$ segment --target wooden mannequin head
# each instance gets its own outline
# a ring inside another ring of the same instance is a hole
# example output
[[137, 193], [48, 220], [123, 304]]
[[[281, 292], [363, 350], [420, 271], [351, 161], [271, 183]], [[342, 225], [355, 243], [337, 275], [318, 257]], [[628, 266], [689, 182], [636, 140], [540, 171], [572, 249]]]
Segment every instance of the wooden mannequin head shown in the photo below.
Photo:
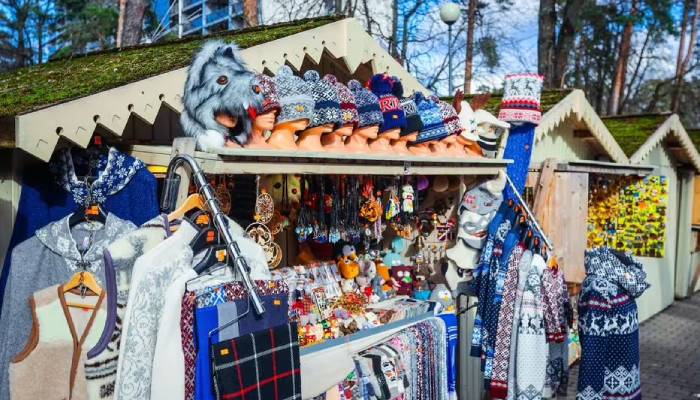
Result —
[[286, 121], [279, 123], [274, 126], [272, 134], [267, 142], [269, 144], [274, 148], [286, 150], [292, 150], [297, 148], [295, 140], [295, 133], [298, 131], [303, 131], [310, 123], [309, 119], [304, 118], [290, 121]]
[[258, 114], [253, 123], [253, 130], [256, 131], [256, 130], [261, 132], [273, 130], [275, 123], [276, 118], [277, 110], [273, 110], [263, 114]]

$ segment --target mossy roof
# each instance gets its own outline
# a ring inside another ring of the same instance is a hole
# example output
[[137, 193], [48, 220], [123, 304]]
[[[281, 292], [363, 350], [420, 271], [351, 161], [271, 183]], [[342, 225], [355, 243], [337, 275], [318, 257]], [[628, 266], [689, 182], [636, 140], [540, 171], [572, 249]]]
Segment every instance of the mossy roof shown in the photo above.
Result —
[[204, 37], [200, 36], [167, 42], [94, 53], [14, 70], [0, 74], [0, 118], [9, 117], [33, 111], [51, 105], [75, 99], [110, 89], [187, 66], [190, 62], [195, 52], [205, 40], [218, 39], [235, 42], [242, 48], [248, 48], [328, 24], [344, 18], [339, 16], [306, 19], [282, 24], [257, 27], [211, 35]]
[[[541, 104], [542, 112], [545, 113], [571, 93], [573, 89], [564, 89], [560, 90], [544, 90], [541, 95]], [[497, 116], [503, 96], [502, 92], [497, 92], [493, 93], [490, 93], [491, 96], [485, 105], [481, 108]], [[474, 95], [465, 95], [465, 99], [467, 102], [471, 103], [475, 96], [479, 96], [479, 93]], [[454, 97], [442, 97], [443, 100], [451, 102]]]
[[688, 134], [691, 140], [698, 151], [700, 151], [700, 128], [693, 128], [689, 129], [685, 129]]
[[610, 132], [628, 157], [632, 156], [661, 125], [669, 118], [670, 114], [666, 113], [664, 114], [649, 114], [629, 115], [605, 117], [602, 120]]

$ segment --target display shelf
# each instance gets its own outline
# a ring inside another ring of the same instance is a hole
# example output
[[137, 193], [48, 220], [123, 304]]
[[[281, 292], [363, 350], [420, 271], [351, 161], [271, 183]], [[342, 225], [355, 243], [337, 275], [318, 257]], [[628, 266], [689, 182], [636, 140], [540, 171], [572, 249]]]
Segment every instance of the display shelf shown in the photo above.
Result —
[[[513, 161], [508, 160], [471, 157], [425, 157], [364, 154], [284, 151], [277, 150], [236, 149], [221, 149], [217, 153], [195, 152], [194, 157], [206, 173], [215, 174], [332, 174], [373, 175], [494, 175]], [[167, 165], [171, 157], [172, 150], [170, 146], [132, 145], [129, 153], [150, 165]]]

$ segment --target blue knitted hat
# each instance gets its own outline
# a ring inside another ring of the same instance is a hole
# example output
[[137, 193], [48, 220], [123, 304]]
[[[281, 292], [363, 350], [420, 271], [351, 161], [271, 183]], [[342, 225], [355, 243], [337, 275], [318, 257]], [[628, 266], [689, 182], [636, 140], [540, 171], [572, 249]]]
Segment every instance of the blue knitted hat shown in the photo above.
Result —
[[445, 127], [442, 116], [441, 110], [438, 104], [424, 97], [424, 95], [420, 92], [416, 92], [414, 95], [414, 100], [417, 106], [420, 118], [423, 124], [423, 128], [420, 132], [417, 139], [414, 143], [417, 144], [435, 140], [439, 140], [448, 136], [448, 132]]
[[379, 132], [383, 132], [398, 128], [406, 128], [406, 121], [404, 112], [401, 107], [399, 99], [392, 93], [393, 81], [391, 77], [385, 74], [375, 74], [371, 79], [369, 83], [369, 88], [379, 99], [379, 103], [383, 116], [384, 122]]
[[356, 80], [350, 80], [347, 85], [352, 92], [355, 98], [355, 102], [359, 115], [359, 122], [358, 127], [364, 127], [374, 125], [381, 125], [384, 121], [383, 115], [380, 107], [378, 98], [370, 91], [362, 86], [360, 82]]
[[275, 83], [280, 105], [280, 112], [277, 119], [277, 124], [303, 119], [313, 120], [314, 100], [307, 85], [304, 80], [294, 74], [291, 68], [284, 64], [277, 72], [274, 78]]
[[343, 120], [341, 111], [339, 94], [333, 84], [326, 80], [321, 79], [319, 73], [314, 70], [308, 70], [304, 75], [304, 79], [309, 87], [313, 98], [315, 102], [314, 111], [314, 115], [309, 127], [317, 127], [322, 125], [331, 124], [335, 127], [343, 125]]

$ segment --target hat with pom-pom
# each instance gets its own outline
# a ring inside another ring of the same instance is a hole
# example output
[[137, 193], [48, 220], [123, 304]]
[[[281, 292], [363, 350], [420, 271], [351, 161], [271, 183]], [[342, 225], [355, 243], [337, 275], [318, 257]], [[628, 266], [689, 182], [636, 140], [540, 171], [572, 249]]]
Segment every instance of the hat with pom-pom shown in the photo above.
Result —
[[404, 97], [404, 89], [401, 80], [396, 76], [392, 76], [392, 94], [400, 99], [400, 103], [401, 107], [404, 112], [406, 121], [406, 126], [401, 129], [401, 136], [405, 136], [412, 133], [419, 132], [423, 129], [423, 125], [418, 114], [418, 110], [414, 101], [409, 97]]
[[457, 113], [453, 106], [446, 102], [437, 99], [437, 103], [440, 109], [441, 115], [443, 119], [444, 124], [449, 136], [461, 134], [464, 130], [461, 124], [461, 122]]
[[339, 95], [341, 114], [343, 120], [342, 124], [347, 125], [351, 124], [357, 126], [359, 122], [359, 117], [354, 95], [347, 86], [341, 83], [337, 79], [337, 77], [331, 74], [326, 74], [323, 79], [333, 84]]
[[340, 109], [340, 101], [338, 93], [333, 84], [326, 80], [320, 79], [319, 73], [314, 70], [309, 70], [304, 73], [304, 79], [309, 87], [315, 103], [314, 108], [314, 115], [309, 127], [316, 127], [328, 124], [332, 124], [335, 127], [342, 125], [343, 121]]
[[270, 77], [264, 74], [257, 74], [255, 78], [263, 96], [263, 101], [258, 110], [258, 114], [265, 114], [276, 110], [279, 114], [280, 108], [279, 98], [274, 80]]
[[313, 116], [315, 103], [308, 86], [301, 77], [295, 76], [291, 68], [284, 64], [278, 71], [274, 79], [274, 81], [280, 105], [280, 112], [277, 119], [277, 124], [304, 119], [312, 120]]
[[384, 120], [377, 96], [373, 94], [370, 90], [362, 86], [360, 82], [356, 80], [350, 80], [347, 85], [354, 96], [359, 118], [359, 122], [358, 127], [363, 127], [382, 124]]
[[442, 139], [448, 136], [448, 132], [447, 132], [439, 105], [433, 101], [427, 98], [420, 92], [416, 92], [413, 99], [417, 106], [420, 118], [423, 124], [423, 128], [420, 132], [415, 143], [416, 144]]
[[384, 122], [379, 132], [383, 132], [394, 129], [400, 129], [406, 127], [406, 119], [399, 100], [392, 92], [394, 83], [392, 78], [386, 74], [375, 74], [371, 79], [368, 85], [369, 89], [378, 97], [381, 110], [383, 114]]

